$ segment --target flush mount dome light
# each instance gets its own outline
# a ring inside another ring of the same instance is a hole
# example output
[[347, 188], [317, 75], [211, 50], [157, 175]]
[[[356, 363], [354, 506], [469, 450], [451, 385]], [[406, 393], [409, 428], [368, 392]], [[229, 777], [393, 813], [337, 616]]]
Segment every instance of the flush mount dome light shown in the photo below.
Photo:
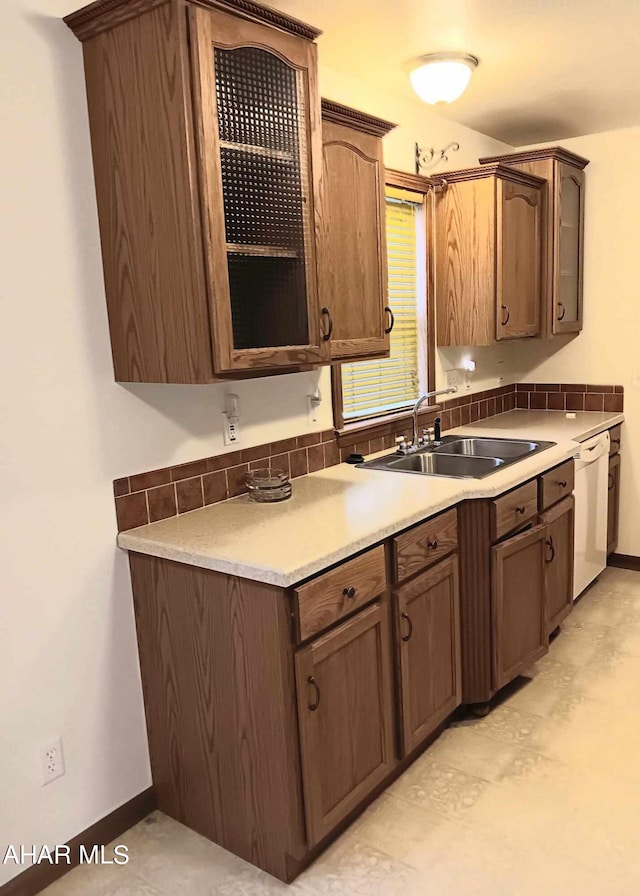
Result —
[[430, 104], [441, 102], [451, 103], [460, 97], [468, 85], [472, 73], [478, 64], [478, 59], [470, 54], [456, 53], [434, 53], [420, 57], [412, 62], [410, 68], [410, 77], [413, 88], [421, 100]]

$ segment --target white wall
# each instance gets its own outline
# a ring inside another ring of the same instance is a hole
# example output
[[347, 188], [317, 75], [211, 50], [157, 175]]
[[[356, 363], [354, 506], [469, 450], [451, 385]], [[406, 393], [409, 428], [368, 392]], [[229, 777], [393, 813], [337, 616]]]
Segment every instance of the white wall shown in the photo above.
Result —
[[623, 430], [622, 486], [619, 552], [640, 556], [640, 529], [637, 524], [637, 509], [640, 496], [640, 457], [635, 449], [640, 442], [640, 302], [639, 298], [640, 262], [638, 239], [640, 232], [640, 181], [636, 174], [640, 148], [640, 127], [563, 140], [561, 145], [591, 160], [586, 172], [584, 294], [584, 329], [578, 337], [561, 337], [551, 343], [524, 340], [514, 373], [521, 373], [524, 380], [531, 382], [567, 382], [601, 384], [622, 384], [625, 389], [624, 404], [626, 420]]
[[[150, 779], [126, 555], [116, 548], [112, 480], [121, 475], [194, 459], [222, 450], [221, 417], [225, 386], [119, 386], [112, 380], [80, 45], [59, 19], [74, 8], [73, 0], [5, 0], [0, 41], [2, 124], [0, 191], [3, 207], [0, 252], [2, 303], [0, 468], [1, 620], [0, 681], [0, 843], [62, 843], [149, 785]], [[244, 447], [332, 424], [327, 370], [235, 384], [241, 399]], [[500, 151], [503, 145], [439, 119], [418, 102], [403, 103], [323, 70], [320, 84], [325, 95], [402, 123], [388, 141], [387, 164], [412, 171], [415, 138], [440, 146], [455, 138], [462, 144], [455, 166], [475, 163], [479, 154]], [[42, 789], [36, 751], [61, 734], [66, 754], [67, 776]], [[316, 426], [307, 425], [305, 397], [318, 382], [326, 399]], [[0, 865], [0, 884], [18, 872], [15, 867]]]

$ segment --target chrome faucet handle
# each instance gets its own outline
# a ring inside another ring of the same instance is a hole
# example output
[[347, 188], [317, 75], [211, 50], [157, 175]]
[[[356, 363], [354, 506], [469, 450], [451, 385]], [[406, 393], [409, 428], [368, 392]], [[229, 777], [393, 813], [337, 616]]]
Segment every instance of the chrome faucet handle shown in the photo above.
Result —
[[409, 446], [405, 439], [404, 435], [395, 436], [396, 452], [402, 454], [406, 453]]

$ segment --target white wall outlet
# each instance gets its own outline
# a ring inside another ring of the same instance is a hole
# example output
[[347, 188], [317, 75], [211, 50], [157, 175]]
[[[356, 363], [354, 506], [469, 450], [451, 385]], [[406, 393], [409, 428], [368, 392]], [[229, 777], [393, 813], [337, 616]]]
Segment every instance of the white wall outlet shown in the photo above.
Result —
[[446, 380], [447, 388], [459, 387], [461, 383], [460, 371], [457, 369], [446, 370]]
[[318, 422], [319, 408], [322, 402], [322, 397], [318, 388], [314, 393], [307, 396], [307, 415], [309, 424]]
[[233, 421], [225, 414], [223, 414], [224, 423], [223, 436], [225, 446], [236, 445], [240, 439], [239, 427], [238, 423]]
[[41, 767], [41, 784], [44, 786], [64, 775], [65, 771], [64, 757], [61, 737], [49, 744], [42, 750], [40, 755]]

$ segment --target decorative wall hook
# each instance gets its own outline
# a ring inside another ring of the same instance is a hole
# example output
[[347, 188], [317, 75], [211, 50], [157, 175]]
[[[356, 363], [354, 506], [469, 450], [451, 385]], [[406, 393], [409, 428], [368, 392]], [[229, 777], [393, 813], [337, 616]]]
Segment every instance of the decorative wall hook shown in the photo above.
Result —
[[415, 154], [416, 174], [420, 174], [422, 171], [431, 169], [435, 167], [441, 162], [448, 162], [448, 151], [455, 152], [460, 149], [459, 143], [454, 141], [450, 143], [442, 149], [437, 151], [432, 147], [427, 150], [421, 148], [417, 142], [415, 145]]

